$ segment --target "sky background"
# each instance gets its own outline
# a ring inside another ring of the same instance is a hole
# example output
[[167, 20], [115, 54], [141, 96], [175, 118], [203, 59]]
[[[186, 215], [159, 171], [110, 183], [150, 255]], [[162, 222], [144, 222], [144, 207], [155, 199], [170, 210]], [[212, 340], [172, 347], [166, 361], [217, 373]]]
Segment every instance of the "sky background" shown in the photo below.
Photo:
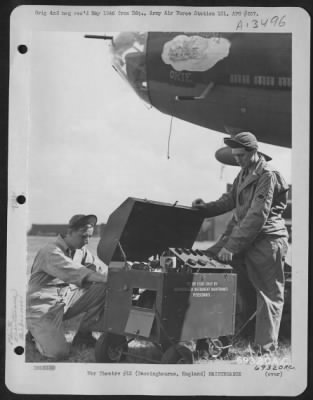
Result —
[[[30, 106], [31, 130], [28, 152], [29, 156], [28, 223], [65, 223], [76, 213], [95, 213], [100, 222], [105, 222], [110, 214], [128, 197], [146, 198], [151, 200], [190, 205], [193, 199], [200, 197], [207, 201], [216, 199], [224, 192], [227, 183], [231, 183], [238, 172], [238, 167], [223, 166], [214, 157], [216, 150], [222, 147], [224, 135], [174, 118], [173, 122], [170, 152], [170, 159], [167, 159], [167, 144], [170, 127], [170, 117], [146, 105], [123, 79], [112, 68], [108, 41], [85, 39], [82, 33], [34, 32], [30, 49], [31, 63]], [[260, 143], [260, 150], [272, 156], [272, 164], [282, 172], [287, 181], [291, 184], [291, 150]]]

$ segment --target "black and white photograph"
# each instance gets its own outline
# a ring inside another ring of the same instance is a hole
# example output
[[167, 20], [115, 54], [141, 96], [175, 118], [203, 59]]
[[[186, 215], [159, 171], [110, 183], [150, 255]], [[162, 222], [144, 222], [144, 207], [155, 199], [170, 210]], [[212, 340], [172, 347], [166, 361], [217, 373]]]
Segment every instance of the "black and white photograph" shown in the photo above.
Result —
[[42, 394], [242, 395], [297, 395], [305, 390], [307, 382], [308, 233], [310, 17], [302, 8], [203, 7], [47, 6], [18, 6], [11, 15], [8, 185], [6, 383], [12, 392]]

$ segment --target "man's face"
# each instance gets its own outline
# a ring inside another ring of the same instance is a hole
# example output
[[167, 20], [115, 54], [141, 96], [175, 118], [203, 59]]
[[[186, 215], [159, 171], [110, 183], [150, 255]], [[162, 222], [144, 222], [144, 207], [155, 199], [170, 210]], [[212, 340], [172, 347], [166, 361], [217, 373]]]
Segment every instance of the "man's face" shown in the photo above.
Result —
[[73, 249], [79, 249], [88, 244], [89, 240], [92, 236], [95, 229], [91, 226], [87, 226], [81, 228], [77, 230], [72, 230], [67, 234], [68, 241], [70, 245]]
[[251, 163], [253, 159], [253, 157], [255, 153], [254, 151], [247, 151], [246, 149], [242, 148], [233, 148], [232, 151], [232, 153], [238, 165], [242, 168], [247, 168]]

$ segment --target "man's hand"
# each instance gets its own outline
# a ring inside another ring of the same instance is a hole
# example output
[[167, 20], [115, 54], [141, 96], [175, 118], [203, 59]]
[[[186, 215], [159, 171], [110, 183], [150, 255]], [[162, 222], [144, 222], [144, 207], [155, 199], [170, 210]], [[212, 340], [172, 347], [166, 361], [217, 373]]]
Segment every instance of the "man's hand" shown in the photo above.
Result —
[[107, 281], [108, 267], [103, 263], [98, 263], [97, 265], [93, 264], [87, 264], [86, 267], [94, 272], [94, 274], [91, 274], [86, 280], [90, 282], [105, 282]]
[[85, 265], [86, 267], [86, 268], [90, 269], [95, 272], [99, 272], [97, 270], [97, 266], [94, 264], [90, 263]]
[[233, 253], [228, 250], [227, 249], [223, 247], [219, 252], [217, 255], [218, 259], [223, 262], [228, 263], [226, 262], [231, 262], [233, 257]]
[[97, 265], [91, 263], [86, 265], [87, 268], [93, 270], [91, 271], [97, 272], [104, 275], [105, 274], [107, 274], [108, 270], [108, 268], [106, 264], [98, 262]]
[[107, 282], [107, 276], [106, 274], [102, 274], [98, 272], [92, 272], [84, 279], [88, 282], [94, 282], [103, 283]]
[[205, 209], [206, 205], [206, 204], [203, 200], [199, 198], [199, 199], [194, 200], [192, 203], [192, 207], [194, 208], [201, 209], [199, 210], [204, 209]]

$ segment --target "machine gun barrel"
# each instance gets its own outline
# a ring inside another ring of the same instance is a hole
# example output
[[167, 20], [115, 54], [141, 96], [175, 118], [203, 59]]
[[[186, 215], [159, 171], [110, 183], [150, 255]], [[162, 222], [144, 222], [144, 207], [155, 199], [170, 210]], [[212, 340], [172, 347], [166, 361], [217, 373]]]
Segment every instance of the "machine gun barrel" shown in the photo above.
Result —
[[105, 36], [95, 35], [84, 35], [85, 38], [98, 39], [109, 40], [113, 41], [113, 36], [109, 36], [103, 35]]

